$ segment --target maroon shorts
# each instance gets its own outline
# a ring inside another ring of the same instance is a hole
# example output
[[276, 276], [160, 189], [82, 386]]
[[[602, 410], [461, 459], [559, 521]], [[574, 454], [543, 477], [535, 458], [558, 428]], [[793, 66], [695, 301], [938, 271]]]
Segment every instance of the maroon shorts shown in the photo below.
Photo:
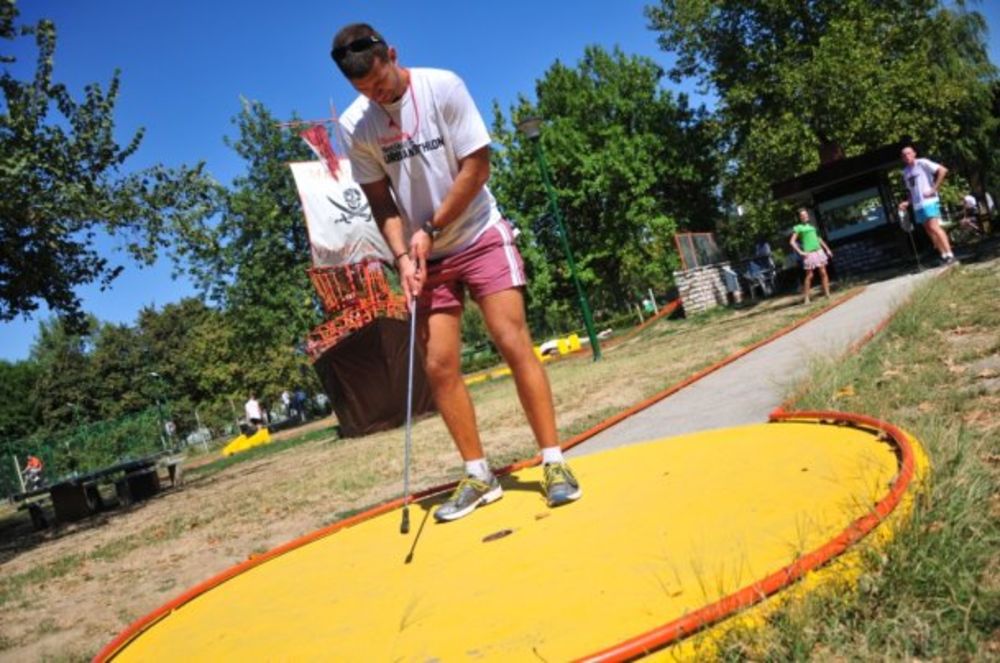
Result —
[[418, 307], [424, 311], [434, 311], [463, 307], [466, 286], [474, 300], [511, 288], [521, 287], [526, 284], [523, 261], [514, 241], [512, 227], [505, 219], [486, 229], [474, 243], [460, 252], [427, 263], [428, 278], [418, 298]]

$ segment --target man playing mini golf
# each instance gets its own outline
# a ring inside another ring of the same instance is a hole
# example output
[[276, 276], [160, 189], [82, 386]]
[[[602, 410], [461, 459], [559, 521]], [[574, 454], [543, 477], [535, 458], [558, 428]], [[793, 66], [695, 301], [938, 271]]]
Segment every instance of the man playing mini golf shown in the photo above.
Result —
[[436, 404], [465, 463], [466, 474], [448, 500], [434, 512], [439, 522], [457, 519], [503, 496], [501, 486], [489, 468], [478, 433], [474, 408], [460, 371], [461, 319], [466, 289], [479, 306], [492, 338], [512, 372], [518, 395], [543, 456], [546, 500], [553, 508], [580, 498], [581, 487], [563, 458], [556, 433], [554, 409], [547, 374], [534, 353], [525, 315], [522, 289], [526, 283], [523, 265], [509, 222], [502, 218], [486, 184], [490, 173], [490, 138], [486, 126], [462, 80], [450, 71], [426, 68], [405, 68], [398, 64], [396, 51], [368, 24], [350, 24], [336, 33], [331, 54], [336, 65], [360, 95], [339, 119], [354, 175], [367, 196], [376, 221], [394, 255], [407, 302], [416, 297], [420, 342], [424, 345], [425, 369]]

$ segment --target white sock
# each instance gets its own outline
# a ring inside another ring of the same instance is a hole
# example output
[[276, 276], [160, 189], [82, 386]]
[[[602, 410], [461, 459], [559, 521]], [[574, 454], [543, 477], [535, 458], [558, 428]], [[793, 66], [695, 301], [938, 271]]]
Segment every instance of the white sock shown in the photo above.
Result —
[[547, 464], [554, 463], [560, 463], [564, 462], [563, 452], [559, 446], [555, 446], [551, 447], [542, 447], [542, 455], [543, 463]]
[[465, 462], [466, 470], [467, 475], [471, 476], [481, 481], [488, 481], [492, 475], [487, 462], [484, 458], [477, 459]]

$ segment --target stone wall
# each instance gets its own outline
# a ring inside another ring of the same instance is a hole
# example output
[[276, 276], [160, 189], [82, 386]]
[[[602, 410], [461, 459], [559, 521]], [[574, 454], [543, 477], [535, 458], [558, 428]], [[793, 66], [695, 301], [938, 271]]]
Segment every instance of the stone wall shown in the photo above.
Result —
[[[831, 247], [834, 251], [833, 266], [837, 276], [868, 272], [904, 262], [912, 261], [912, 250], [905, 235], [897, 230], [893, 233], [885, 232], [872, 234], [860, 239], [836, 244]], [[919, 249], [924, 244], [922, 230], [915, 238]]]
[[722, 268], [729, 267], [729, 262], [723, 262], [674, 272], [674, 279], [686, 313], [690, 314], [710, 309], [722, 305], [727, 305], [728, 299]]

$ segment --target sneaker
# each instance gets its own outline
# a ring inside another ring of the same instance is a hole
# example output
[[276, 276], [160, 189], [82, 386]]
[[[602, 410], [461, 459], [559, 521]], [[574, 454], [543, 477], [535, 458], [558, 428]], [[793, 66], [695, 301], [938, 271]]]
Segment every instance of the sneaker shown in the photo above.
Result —
[[546, 463], [544, 467], [544, 485], [548, 506], [554, 507], [566, 504], [579, 498], [583, 494], [579, 483], [566, 463]]
[[479, 506], [491, 503], [502, 497], [502, 489], [496, 477], [491, 475], [490, 480], [485, 482], [469, 476], [461, 480], [448, 500], [436, 509], [434, 516], [438, 522], [445, 522], [458, 519], [470, 513]]
[[943, 259], [943, 265], [950, 265], [959, 264], [958, 260], [953, 254]]

